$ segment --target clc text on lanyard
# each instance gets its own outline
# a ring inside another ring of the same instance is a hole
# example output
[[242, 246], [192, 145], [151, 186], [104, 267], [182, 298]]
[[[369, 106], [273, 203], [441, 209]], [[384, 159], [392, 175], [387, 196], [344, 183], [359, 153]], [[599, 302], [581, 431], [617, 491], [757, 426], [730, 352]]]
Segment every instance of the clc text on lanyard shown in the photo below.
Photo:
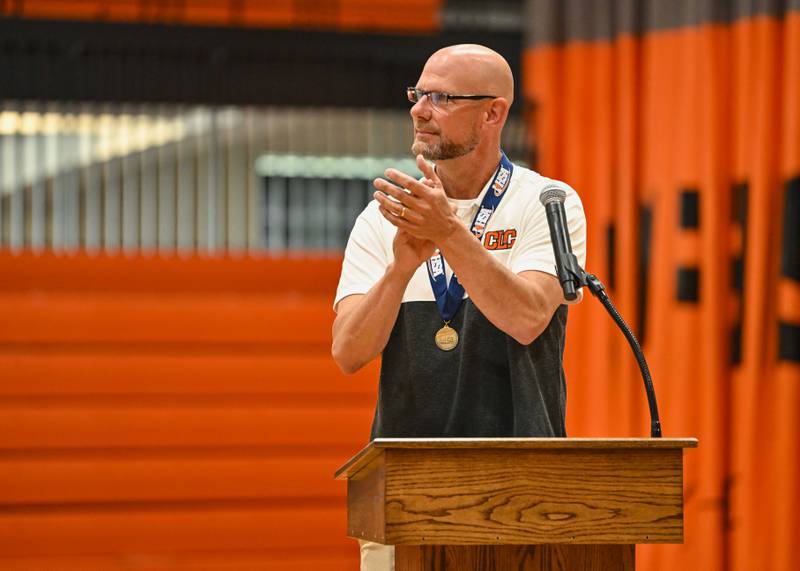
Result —
[[[444, 257], [441, 253], [437, 253], [426, 261], [429, 278], [440, 314], [444, 322], [444, 326], [436, 333], [435, 340], [438, 347], [445, 351], [453, 350], [458, 344], [458, 333], [449, 324], [461, 305], [465, 290], [458, 280], [457, 276], [453, 273], [448, 286], [446, 278]], [[489, 221], [503, 198], [510, 182], [513, 169], [513, 165], [501, 150], [501, 160], [493, 179], [473, 220], [470, 229], [472, 233], [479, 241], [482, 237]]]

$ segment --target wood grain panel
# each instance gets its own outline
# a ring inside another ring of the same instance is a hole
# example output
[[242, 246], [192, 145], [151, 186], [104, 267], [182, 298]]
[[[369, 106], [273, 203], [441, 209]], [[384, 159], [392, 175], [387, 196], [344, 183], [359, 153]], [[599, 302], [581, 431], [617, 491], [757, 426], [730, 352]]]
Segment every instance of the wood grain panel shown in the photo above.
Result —
[[0, 343], [66, 343], [70, 342], [93, 343], [233, 343], [292, 344], [317, 348], [330, 346], [333, 317], [332, 297], [256, 296], [212, 294], [174, 295], [146, 293], [128, 295], [65, 293], [4, 293], [0, 297]]
[[386, 542], [392, 544], [473, 544], [594, 543], [681, 543], [683, 538], [682, 501], [682, 450], [597, 450], [521, 450], [516, 452], [455, 450], [448, 452], [432, 450], [388, 450], [386, 462]]
[[201, 505], [176, 508], [155, 506], [142, 508], [127, 505], [100, 510], [15, 511], [3, 510], [0, 514], [0, 552], [5, 557], [105, 555], [162, 552], [242, 550], [260, 550], [313, 547], [331, 547], [353, 545], [346, 540], [346, 511], [343, 501], [340, 507], [318, 507], [304, 506], [303, 510], [292, 506], [250, 508], [208, 508]]
[[97, 448], [113, 447], [255, 446], [354, 445], [367, 439], [373, 411], [372, 406], [296, 408], [275, 408], [263, 403], [250, 404], [243, 402], [237, 405], [182, 406], [178, 403], [162, 407], [134, 407], [123, 404], [91, 407], [75, 402], [68, 408], [28, 405], [0, 406], [0, 449]]
[[614, 450], [649, 449], [672, 449], [695, 448], [698, 443], [697, 438], [658, 438], [640, 437], [618, 438], [582, 437], [504, 437], [494, 438], [472, 437], [463, 437], [459, 438], [382, 438], [373, 440], [365, 449], [387, 449], [444, 450], [457, 448], [478, 450], [495, 449], [518, 449], [522, 450], [541, 449], [569, 449], [573, 450], [600, 449]]
[[192, 351], [164, 354], [148, 352], [100, 352], [103, 347], [94, 347], [83, 352], [31, 350], [0, 353], [0, 396], [115, 395], [133, 394], [146, 395], [204, 395], [237, 394], [292, 396], [302, 399], [332, 395], [365, 398], [375, 402], [379, 362], [375, 361], [354, 375], [342, 374], [328, 353], [310, 354], [290, 354], [273, 351], [259, 351], [253, 354], [226, 353], [223, 349], [202, 354]]
[[278, 453], [259, 455], [218, 450], [211, 453], [178, 455], [166, 458], [132, 457], [81, 457], [77, 451], [54, 458], [0, 459], [0, 503], [5, 507], [25, 505], [120, 502], [196, 501], [259, 498], [283, 498], [287, 501], [298, 499], [341, 499], [345, 497], [346, 485], [333, 480], [332, 475], [340, 458], [335, 453], [322, 457], [317, 449], [305, 456], [300, 453], [290, 456], [282, 456]]
[[396, 546], [396, 571], [507, 571], [511, 569], [521, 571], [633, 571], [635, 567], [635, 545], [530, 545], [528, 546]]
[[360, 450], [343, 464], [336, 472], [336, 478], [348, 478], [359, 472], [376, 457], [389, 449], [438, 450], [464, 449], [469, 450], [536, 450], [540, 449], [555, 450], [589, 450], [678, 449], [698, 447], [697, 438], [612, 438], [510, 437], [490, 438], [462, 437], [460, 438], [376, 438]]
[[382, 456], [375, 459], [373, 463], [347, 482], [348, 536], [383, 543], [385, 538], [385, 458]]

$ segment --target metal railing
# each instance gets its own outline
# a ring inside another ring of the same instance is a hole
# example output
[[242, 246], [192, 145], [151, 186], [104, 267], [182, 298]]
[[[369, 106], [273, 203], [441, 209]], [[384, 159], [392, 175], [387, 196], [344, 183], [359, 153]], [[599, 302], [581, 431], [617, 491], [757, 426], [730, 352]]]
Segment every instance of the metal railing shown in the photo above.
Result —
[[[415, 171], [410, 155], [411, 125], [406, 112], [356, 109], [154, 106], [120, 106], [81, 104], [28, 104], [8, 102], [0, 105], [0, 249], [25, 250], [188, 253], [272, 253], [340, 252], [356, 216], [372, 196], [371, 180], [390, 165]], [[527, 156], [525, 126], [516, 118], [507, 125], [504, 146], [511, 158], [523, 159]]]

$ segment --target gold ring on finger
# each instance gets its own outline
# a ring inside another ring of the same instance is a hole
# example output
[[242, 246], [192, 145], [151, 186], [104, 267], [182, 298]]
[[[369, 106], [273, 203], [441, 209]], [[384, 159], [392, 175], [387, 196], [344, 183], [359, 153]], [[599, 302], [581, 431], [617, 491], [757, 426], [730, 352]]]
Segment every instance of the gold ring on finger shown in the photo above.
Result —
[[406, 208], [405, 206], [402, 206], [399, 216], [401, 218], [405, 218]]

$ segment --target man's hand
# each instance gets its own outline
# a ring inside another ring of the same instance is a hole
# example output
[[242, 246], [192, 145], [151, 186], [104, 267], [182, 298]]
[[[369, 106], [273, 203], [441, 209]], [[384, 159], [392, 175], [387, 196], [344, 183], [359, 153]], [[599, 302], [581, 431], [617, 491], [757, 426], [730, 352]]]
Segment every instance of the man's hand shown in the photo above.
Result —
[[385, 176], [397, 184], [381, 179], [375, 179], [374, 186], [378, 190], [373, 197], [380, 203], [379, 210], [386, 219], [400, 230], [414, 237], [438, 244], [444, 241], [462, 223], [455, 214], [455, 207], [449, 203], [440, 179], [430, 165], [423, 159], [422, 155], [417, 155], [417, 164], [425, 178], [420, 181], [396, 169], [390, 168], [385, 171]]
[[434, 254], [435, 250], [435, 246], [431, 241], [413, 236], [402, 229], [398, 229], [393, 242], [394, 263], [401, 272], [414, 272], [420, 265]]

